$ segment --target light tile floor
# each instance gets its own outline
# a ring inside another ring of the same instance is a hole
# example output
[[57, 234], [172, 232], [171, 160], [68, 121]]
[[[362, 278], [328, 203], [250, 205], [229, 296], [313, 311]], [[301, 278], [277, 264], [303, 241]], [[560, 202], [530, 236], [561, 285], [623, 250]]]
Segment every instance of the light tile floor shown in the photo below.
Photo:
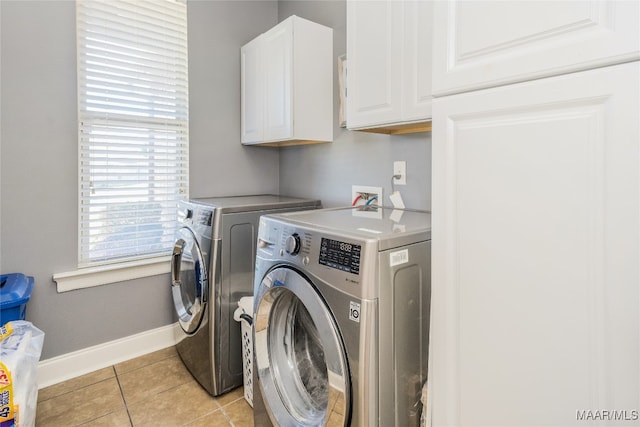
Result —
[[243, 387], [238, 388], [222, 396], [212, 397], [196, 382], [184, 366], [174, 347], [165, 349], [39, 390], [36, 423], [36, 427], [67, 427], [78, 426], [107, 427], [146, 426], [163, 427], [186, 426], [190, 427], [217, 426], [253, 427], [253, 411], [243, 396]]

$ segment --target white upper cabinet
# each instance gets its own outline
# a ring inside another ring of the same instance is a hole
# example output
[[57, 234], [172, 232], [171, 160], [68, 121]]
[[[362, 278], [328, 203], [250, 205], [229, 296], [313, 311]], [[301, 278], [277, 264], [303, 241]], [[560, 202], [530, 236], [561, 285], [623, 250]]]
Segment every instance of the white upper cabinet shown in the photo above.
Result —
[[264, 88], [262, 82], [263, 74], [258, 71], [261, 67], [260, 60], [261, 60], [260, 49], [262, 39], [260, 37], [253, 40], [241, 48], [241, 139], [243, 143], [263, 141]]
[[408, 129], [427, 130], [414, 124], [430, 121], [431, 113], [431, 41], [432, 11], [433, 5], [431, 1], [362, 1], [348, 0], [347, 8], [347, 128], [355, 130], [368, 130], [386, 133], [401, 133]]
[[572, 426], [593, 425], [595, 411], [615, 410], [628, 421], [613, 422], [608, 417], [596, 425], [627, 425], [640, 403], [640, 124], [640, 62], [617, 65], [434, 99], [433, 127], [433, 204], [432, 309], [429, 360], [429, 412], [432, 426]]
[[333, 141], [333, 30], [329, 28], [295, 16], [291, 16], [241, 48], [241, 143], [246, 144], [258, 144], [279, 146]]
[[640, 58], [640, 2], [635, 0], [625, 1], [580, 1], [576, 0], [532, 1], [470, 1], [451, 0], [435, 2], [434, 9], [433, 95], [438, 96], [511, 83], [629, 61]]

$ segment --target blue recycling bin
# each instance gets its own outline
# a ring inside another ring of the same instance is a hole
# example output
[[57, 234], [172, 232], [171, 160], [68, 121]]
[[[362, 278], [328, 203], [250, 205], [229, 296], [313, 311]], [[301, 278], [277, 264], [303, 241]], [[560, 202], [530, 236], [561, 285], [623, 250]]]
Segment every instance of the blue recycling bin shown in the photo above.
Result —
[[25, 319], [26, 305], [31, 295], [34, 284], [34, 278], [20, 273], [0, 275], [0, 327], [10, 321]]

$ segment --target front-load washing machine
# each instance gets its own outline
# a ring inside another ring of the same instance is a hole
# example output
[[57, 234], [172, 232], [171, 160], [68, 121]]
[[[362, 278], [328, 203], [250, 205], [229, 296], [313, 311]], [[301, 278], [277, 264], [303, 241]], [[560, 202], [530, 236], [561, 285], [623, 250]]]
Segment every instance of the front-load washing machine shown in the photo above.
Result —
[[431, 216], [428, 212], [364, 206], [262, 216], [260, 221], [254, 289], [254, 421], [256, 426], [419, 426], [421, 389], [427, 378], [430, 301], [430, 258]]
[[320, 208], [320, 201], [270, 195], [258, 195], [199, 199], [181, 202], [179, 206], [179, 225], [171, 263], [171, 287], [175, 309], [181, 327], [176, 338], [178, 352], [185, 365], [200, 384], [211, 394], [216, 396], [243, 384], [243, 372], [240, 325], [233, 319], [233, 313], [241, 296], [253, 295], [253, 275], [259, 217], [266, 213], [286, 212]]

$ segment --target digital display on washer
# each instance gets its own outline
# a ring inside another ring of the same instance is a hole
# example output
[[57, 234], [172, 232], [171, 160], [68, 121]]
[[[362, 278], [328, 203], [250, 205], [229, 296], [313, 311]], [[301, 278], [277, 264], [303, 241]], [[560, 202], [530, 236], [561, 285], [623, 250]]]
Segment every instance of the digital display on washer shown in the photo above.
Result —
[[359, 274], [361, 246], [330, 239], [322, 238], [319, 259], [319, 264], [355, 274]]

